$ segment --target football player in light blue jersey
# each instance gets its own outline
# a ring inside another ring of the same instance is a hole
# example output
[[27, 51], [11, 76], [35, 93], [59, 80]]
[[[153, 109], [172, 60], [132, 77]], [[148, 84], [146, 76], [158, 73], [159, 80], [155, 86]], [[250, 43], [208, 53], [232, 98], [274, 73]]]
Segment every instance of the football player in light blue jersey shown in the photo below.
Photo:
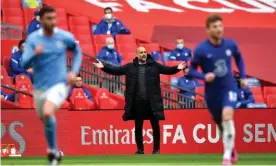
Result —
[[[32, 66], [34, 70], [33, 74], [34, 94], [34, 101], [38, 115], [44, 123], [45, 133], [48, 145], [48, 159], [50, 165], [57, 165], [61, 159], [61, 155], [56, 144], [56, 128], [55, 111], [57, 111], [67, 97], [69, 91], [67, 84], [72, 84], [76, 81], [76, 76], [79, 71], [82, 60], [82, 56], [81, 51], [72, 34], [66, 31], [56, 28], [56, 13], [54, 8], [48, 6], [41, 8], [39, 15], [42, 28], [32, 33], [27, 39], [26, 45], [22, 57], [22, 62], [24, 67]], [[68, 50], [74, 52], [74, 60], [72, 69], [67, 75], [66, 52]]]

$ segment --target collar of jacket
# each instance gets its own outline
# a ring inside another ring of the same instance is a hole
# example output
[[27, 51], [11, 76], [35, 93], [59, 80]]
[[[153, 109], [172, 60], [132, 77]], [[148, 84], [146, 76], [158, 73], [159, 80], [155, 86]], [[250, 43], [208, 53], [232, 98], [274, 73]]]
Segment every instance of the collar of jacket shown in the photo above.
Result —
[[116, 18], [113, 18], [109, 21], [105, 19], [103, 20], [107, 23], [111, 23], [116, 22]]
[[[147, 61], [146, 59], [147, 63], [145, 64], [153, 64], [154, 62], [154, 61], [151, 55], [149, 54], [147, 54]], [[138, 57], [137, 57], [135, 58], [134, 58], [133, 62], [136, 66], [137, 65], [139, 64], [138, 59]]]

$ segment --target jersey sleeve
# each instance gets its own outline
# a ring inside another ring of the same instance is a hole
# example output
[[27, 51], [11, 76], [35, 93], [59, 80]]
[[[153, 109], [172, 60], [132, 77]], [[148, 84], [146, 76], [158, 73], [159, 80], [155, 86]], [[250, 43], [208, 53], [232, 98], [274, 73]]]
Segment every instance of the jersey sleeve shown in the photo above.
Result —
[[246, 78], [245, 68], [244, 64], [244, 60], [238, 47], [236, 42], [234, 40], [233, 42], [233, 55], [237, 66], [240, 72], [241, 78]]
[[73, 59], [72, 72], [77, 73], [78, 73], [82, 62], [82, 53], [79, 45], [76, 41], [72, 34], [68, 33], [66, 36], [66, 42], [67, 48], [68, 50], [73, 52], [73, 57], [74, 55]]
[[204, 74], [197, 71], [197, 67], [201, 65], [201, 60], [202, 52], [200, 48], [196, 48], [194, 52], [194, 55], [191, 62], [191, 67], [190, 65], [188, 75], [199, 79], [205, 80], [205, 76]]
[[34, 52], [35, 47], [32, 40], [33, 40], [33, 38], [31, 35], [27, 40], [25, 44], [25, 47], [22, 55], [21, 66], [23, 66], [25, 69], [29, 67], [30, 65], [31, 67], [32, 59], [35, 57]]

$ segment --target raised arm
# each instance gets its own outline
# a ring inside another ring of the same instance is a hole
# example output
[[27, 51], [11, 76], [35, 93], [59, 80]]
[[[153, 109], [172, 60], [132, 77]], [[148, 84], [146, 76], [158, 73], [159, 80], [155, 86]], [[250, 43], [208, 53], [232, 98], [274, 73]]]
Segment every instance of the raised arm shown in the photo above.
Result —
[[106, 63], [102, 63], [102, 62], [98, 60], [97, 59], [98, 63], [94, 63], [94, 66], [109, 74], [114, 75], [125, 75], [127, 71], [127, 65], [116, 67], [118, 66], [111, 65]]
[[184, 69], [186, 65], [185, 62], [180, 63], [178, 66], [173, 66], [171, 67], [163, 65], [157, 62], [155, 62], [157, 66], [159, 69], [160, 74], [171, 75], [178, 73], [179, 71]]

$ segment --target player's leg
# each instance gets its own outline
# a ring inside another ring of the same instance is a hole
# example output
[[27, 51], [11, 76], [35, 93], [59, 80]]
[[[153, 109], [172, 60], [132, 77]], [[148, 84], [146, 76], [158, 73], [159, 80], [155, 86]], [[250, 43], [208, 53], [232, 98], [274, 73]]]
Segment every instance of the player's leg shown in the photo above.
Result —
[[56, 139], [56, 127], [57, 123], [56, 122], [55, 113], [60, 107], [64, 101], [67, 96], [68, 90], [65, 84], [61, 83], [56, 85], [49, 89], [46, 93], [46, 98], [43, 107], [43, 120], [45, 129], [45, 133], [48, 144], [48, 158], [52, 165], [53, 164], [57, 164], [61, 161], [61, 156], [57, 146]]
[[236, 100], [237, 100], [237, 96], [235, 92], [233, 91], [229, 91], [224, 96], [223, 108], [222, 113], [222, 120], [223, 134], [222, 134], [224, 149], [224, 154], [223, 156], [224, 162], [226, 165], [230, 165], [226, 163], [230, 163], [231, 165], [232, 154], [235, 144], [235, 128], [233, 119], [234, 115]]
[[220, 132], [220, 134], [221, 136], [223, 131], [222, 122], [222, 104], [221, 106], [222, 100], [219, 98], [217, 98], [213, 96], [208, 99], [206, 99], [209, 112], [211, 113], [213, 120], [216, 124]]
[[54, 114], [54, 112], [58, 109], [56, 105], [52, 102], [48, 100], [46, 100], [43, 107], [43, 118], [45, 133], [46, 138], [48, 145], [48, 151], [47, 149], [48, 155], [49, 164], [54, 165], [58, 164], [61, 159], [60, 153], [57, 147], [56, 138], [56, 120]]
[[233, 108], [229, 106], [225, 106], [223, 109], [222, 116], [222, 122], [223, 132], [222, 136], [224, 149], [224, 153], [223, 158], [225, 161], [226, 162], [230, 162], [232, 157], [232, 151], [234, 147], [235, 135], [235, 130], [233, 118], [234, 113], [234, 109]]
[[[35, 91], [34, 94], [34, 100], [36, 108], [37, 113], [39, 117], [43, 123], [44, 127], [45, 135], [47, 141], [48, 147], [49, 147], [47, 151], [48, 151], [48, 158], [49, 164], [53, 165], [52, 161], [55, 159], [55, 152], [52, 150], [50, 149], [54, 149], [55, 146], [56, 148], [55, 140], [54, 142], [51, 136], [53, 132], [53, 130], [51, 126], [53, 125], [52, 121], [48, 121], [46, 117], [50, 117], [49, 116], [45, 116], [44, 111], [44, 107], [48, 105], [47, 103], [46, 105], [46, 92], [39, 91]], [[51, 139], [51, 140], [49, 139], [50, 137]]]
[[56, 121], [54, 113], [58, 109], [56, 105], [52, 102], [48, 100], [46, 100], [43, 107], [43, 119], [45, 130], [45, 134], [47, 139], [49, 151], [57, 151], [56, 138]]

